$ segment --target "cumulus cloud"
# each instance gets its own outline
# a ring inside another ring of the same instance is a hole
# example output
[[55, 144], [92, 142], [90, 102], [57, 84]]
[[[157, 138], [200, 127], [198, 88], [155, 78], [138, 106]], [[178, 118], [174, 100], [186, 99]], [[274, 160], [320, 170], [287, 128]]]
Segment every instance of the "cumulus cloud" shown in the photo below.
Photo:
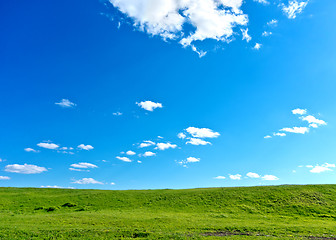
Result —
[[239, 174], [235, 174], [237, 175], [229, 175], [229, 178], [233, 180], [240, 180], [242, 176]]
[[262, 180], [269, 181], [274, 181], [279, 180], [279, 178], [273, 175], [264, 175], [262, 178]]
[[303, 115], [307, 114], [307, 110], [305, 109], [295, 108], [297, 109], [293, 109], [292, 112], [294, 114]]
[[137, 154], [133, 151], [130, 150], [125, 153], [130, 156]]
[[185, 139], [186, 138], [186, 134], [185, 134], [181, 132], [182, 133], [180, 133], [176, 136], [181, 139]]
[[75, 189], [72, 187], [63, 187], [55, 185], [51, 186], [52, 185], [48, 185], [46, 186], [40, 186], [40, 188], [49, 188], [64, 189]]
[[273, 133], [274, 136], [278, 136], [283, 137], [287, 135], [284, 133]]
[[264, 5], [268, 5], [270, 3], [266, 0], [253, 0], [256, 2], [260, 3]]
[[122, 161], [127, 162], [132, 162], [132, 160], [127, 157], [121, 157], [117, 156], [116, 158]]
[[147, 147], [157, 144], [155, 142], [147, 140], [148, 141], [144, 141], [138, 146], [141, 148]]
[[151, 157], [156, 155], [157, 154], [150, 151], [148, 151], [143, 154], [141, 155], [144, 157]]
[[247, 177], [252, 178], [260, 178], [260, 175], [256, 173], [250, 172], [246, 174]]
[[214, 131], [208, 128], [203, 128], [189, 127], [185, 130], [195, 138], [216, 138], [221, 135], [218, 132], [214, 132]]
[[81, 144], [76, 147], [79, 148], [81, 150], [85, 150], [90, 151], [88, 150], [92, 150], [95, 148], [93, 147], [94, 146]]
[[0, 180], [10, 180], [10, 177], [6, 176], [0, 176]]
[[79, 162], [81, 163], [71, 164], [71, 167], [76, 168], [84, 169], [93, 168], [97, 168], [99, 167], [95, 165], [90, 163], [84, 162]]
[[[248, 16], [244, 14], [240, 8], [242, 4], [242, 0], [110, 0], [111, 4], [127, 16], [133, 21], [136, 28], [149, 34], [155, 36], [159, 36], [165, 39], [173, 39], [179, 41], [180, 45], [193, 47], [195, 51], [198, 51], [192, 43], [196, 41], [202, 41], [208, 39], [213, 39], [219, 41], [228, 42], [234, 34], [234, 27], [246, 25], [248, 21]], [[205, 52], [199, 52], [202, 56]]]
[[202, 139], [196, 138], [189, 138], [189, 139], [186, 143], [186, 144], [197, 145], [205, 145], [210, 144], [211, 146], [211, 143]]
[[295, 127], [291, 128], [283, 128], [278, 131], [293, 133], [302, 134], [308, 133], [309, 132], [309, 128], [305, 127]]
[[282, 11], [286, 14], [289, 19], [295, 19], [298, 13], [299, 15], [307, 5], [308, 3], [308, 1], [302, 1], [292, 0], [294, 1], [289, 1], [288, 5], [282, 5]]
[[14, 165], [9, 165], [5, 166], [5, 170], [6, 172], [10, 172], [24, 174], [36, 174], [41, 173], [47, 171], [47, 169], [43, 167], [41, 167], [34, 165], [26, 164], [22, 165], [16, 164], [12, 164]]
[[227, 178], [224, 176], [218, 176], [216, 177], [213, 178], [216, 179], [223, 180]]
[[333, 171], [333, 169], [331, 169], [336, 167], [336, 165], [334, 164], [325, 163], [321, 165], [311, 166], [313, 165], [308, 165], [305, 167], [310, 168], [311, 168], [310, 172], [313, 173], [320, 173], [329, 171]]
[[29, 152], [36, 152], [34, 153], [38, 152], [38, 151], [32, 148], [25, 148], [24, 151]]
[[261, 48], [262, 44], [258, 43], [256, 43], [253, 48], [253, 49], [258, 50]]
[[55, 104], [60, 106], [64, 108], [71, 108], [76, 106], [76, 104], [67, 99], [63, 99], [59, 102], [56, 102]]
[[154, 149], [165, 150], [171, 148], [173, 149], [177, 147], [177, 146], [176, 144], [166, 143], [157, 143], [156, 146], [158, 146]]
[[150, 101], [143, 101], [135, 104], [139, 105], [138, 106], [148, 111], [152, 111], [157, 108], [161, 108], [163, 107], [161, 103], [157, 103]]
[[327, 125], [327, 123], [323, 120], [318, 119], [311, 115], [307, 115], [309, 116], [304, 116], [300, 118], [303, 121], [307, 121], [310, 125], [311, 127], [316, 128], [319, 126], [323, 125]]
[[248, 34], [248, 28], [244, 29], [241, 29], [242, 33], [242, 40], [246, 40], [248, 43], [251, 39], [252, 41], [252, 37]]
[[96, 180], [92, 178], [81, 178], [83, 179], [73, 181], [72, 183], [77, 184], [100, 184], [102, 185], [103, 183]]
[[188, 157], [187, 159], [179, 161], [178, 164], [182, 165], [183, 167], [187, 167], [187, 164], [191, 163], [195, 163], [200, 162], [201, 159], [200, 158], [192, 157]]
[[37, 146], [40, 146], [38, 147], [49, 149], [54, 150], [59, 148], [59, 145], [53, 143], [45, 142], [40, 142], [42, 143], [38, 143]]

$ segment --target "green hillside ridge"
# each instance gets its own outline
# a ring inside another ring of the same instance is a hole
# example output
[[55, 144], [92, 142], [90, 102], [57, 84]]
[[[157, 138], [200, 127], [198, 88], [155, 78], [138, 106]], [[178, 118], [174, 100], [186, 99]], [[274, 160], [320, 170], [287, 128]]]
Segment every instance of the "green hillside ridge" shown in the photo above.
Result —
[[313, 185], [299, 186], [285, 185], [280, 186], [225, 188], [218, 188], [175, 190], [130, 190], [124, 191], [26, 188], [0, 188], [0, 239], [121, 239], [125, 238], [160, 239], [293, 239], [336, 239], [336, 185]]

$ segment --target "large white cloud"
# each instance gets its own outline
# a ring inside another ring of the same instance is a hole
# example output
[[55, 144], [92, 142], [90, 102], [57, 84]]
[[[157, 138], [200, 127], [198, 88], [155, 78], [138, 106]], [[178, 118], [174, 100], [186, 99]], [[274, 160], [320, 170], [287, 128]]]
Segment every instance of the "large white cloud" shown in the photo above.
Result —
[[297, 109], [293, 109], [292, 112], [293, 114], [304, 115], [308, 112], [307, 111], [306, 109], [295, 108]]
[[279, 178], [273, 175], [264, 175], [262, 178], [263, 180], [268, 181], [274, 181], [279, 180]]
[[157, 143], [156, 146], [158, 146], [154, 149], [165, 150], [171, 148], [173, 149], [177, 147], [177, 146], [176, 144], [166, 143]]
[[207, 39], [213, 39], [219, 41], [228, 41], [234, 33], [234, 27], [240, 25], [246, 25], [248, 21], [248, 17], [240, 10], [243, 0], [110, 0], [111, 3], [123, 13], [134, 21], [135, 25], [138, 29], [146, 32], [152, 35], [160, 36], [165, 39], [175, 39], [185, 46], [191, 46], [194, 41], [201, 41]]
[[316, 128], [321, 125], [327, 125], [327, 123], [323, 120], [318, 119], [311, 115], [306, 116], [299, 118], [304, 121], [307, 121], [310, 125], [312, 127]]
[[221, 135], [219, 133], [212, 130], [208, 128], [201, 128], [193, 127], [189, 127], [185, 130], [194, 137], [197, 138], [216, 138]]
[[41, 142], [43, 143], [39, 143], [36, 145], [42, 148], [50, 149], [54, 150], [59, 148], [59, 145], [53, 143], [45, 142]]
[[24, 174], [36, 174], [41, 173], [46, 171], [48, 170], [44, 167], [37, 166], [35, 165], [25, 164], [21, 165], [17, 164], [11, 164], [13, 165], [8, 165], [5, 167], [5, 171], [10, 172]]

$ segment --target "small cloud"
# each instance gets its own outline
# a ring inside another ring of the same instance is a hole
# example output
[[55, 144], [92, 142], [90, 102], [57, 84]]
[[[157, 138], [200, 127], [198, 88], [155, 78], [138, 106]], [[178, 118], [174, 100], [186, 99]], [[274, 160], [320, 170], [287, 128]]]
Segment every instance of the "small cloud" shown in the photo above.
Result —
[[278, 20], [274, 19], [270, 20], [272, 21], [267, 22], [268, 27], [269, 26], [273, 26], [271, 27], [277, 26], [278, 22]]
[[67, 99], [63, 99], [59, 102], [56, 102], [55, 104], [60, 106], [64, 108], [71, 108], [76, 106], [76, 104]]
[[125, 153], [130, 156], [137, 154], [133, 151], [130, 150]]
[[139, 103], [137, 101], [136, 103], [138, 106], [148, 111], [152, 111], [157, 108], [161, 108], [163, 107], [161, 103], [157, 103], [150, 101], [143, 101]]
[[180, 133], [176, 136], [181, 139], [185, 139], [186, 138], [186, 134], [185, 134], [181, 132], [182, 133]]
[[127, 162], [132, 162], [132, 160], [131, 160], [127, 157], [121, 157], [117, 156], [116, 158], [122, 161]]
[[179, 164], [183, 166], [183, 167], [187, 167], [187, 164], [190, 163], [195, 163], [200, 162], [200, 158], [190, 157], [189, 157], [185, 160], [184, 160], [177, 162]]
[[262, 178], [262, 180], [268, 181], [272, 181], [279, 180], [279, 178], [273, 175], [264, 175]]
[[94, 149], [94, 147], [90, 145], [87, 145], [81, 144], [77, 146], [79, 149], [83, 150], [87, 150], [88, 151]]
[[194, 137], [197, 138], [216, 138], [221, 135], [218, 132], [214, 132], [214, 131], [208, 128], [203, 128], [189, 127], [185, 130]]
[[29, 152], [36, 152], [34, 153], [40, 152], [32, 148], [25, 148], [24, 151]]
[[38, 174], [47, 171], [47, 169], [43, 167], [41, 167], [34, 165], [26, 164], [22, 165], [16, 164], [12, 164], [14, 165], [9, 165], [5, 166], [5, 171], [8, 172], [23, 174]]
[[224, 176], [218, 176], [216, 177], [213, 178], [216, 179], [223, 180], [227, 178]]
[[81, 163], [71, 164], [71, 167], [76, 168], [84, 169], [93, 168], [97, 168], [99, 167], [95, 165], [90, 163], [84, 162], [79, 162]]
[[253, 0], [256, 2], [260, 3], [264, 5], [268, 5], [270, 3], [266, 0]]
[[335, 164], [332, 164], [327, 163], [320, 165], [316, 165], [315, 167], [311, 165], [307, 165], [306, 167], [309, 168], [313, 168], [309, 171], [312, 173], [320, 173], [329, 171], [333, 171], [333, 169], [331, 169], [336, 167]]
[[157, 154], [150, 151], [148, 151], [143, 154], [141, 155], [144, 157], [151, 157], [156, 155]]
[[278, 136], [283, 137], [287, 135], [284, 133], [273, 133], [274, 136]]
[[233, 180], [240, 180], [242, 176], [239, 174], [235, 174], [237, 175], [229, 175], [229, 178]]
[[70, 171], [85, 172], [90, 172], [90, 170], [82, 169], [73, 168], [69, 168]]
[[156, 142], [148, 141], [144, 141], [138, 146], [141, 148], [148, 147], [156, 144], [154, 143]]
[[279, 131], [293, 133], [300, 134], [304, 134], [309, 132], [309, 128], [305, 127], [295, 127], [291, 128], [284, 128], [279, 130]]
[[96, 180], [92, 178], [83, 178], [79, 180], [75, 180], [75, 181], [71, 183], [76, 184], [99, 184], [103, 185], [103, 183]]
[[6, 176], [0, 176], [0, 180], [10, 180], [10, 177]]
[[302, 1], [300, 2], [296, 0], [293, 0], [292, 2], [291, 0], [287, 6], [283, 4], [282, 5], [282, 11], [286, 14], [289, 19], [295, 19], [298, 13], [299, 15], [307, 5], [308, 3], [308, 1]]
[[59, 145], [53, 143], [43, 142], [41, 143], [39, 143], [36, 145], [42, 148], [44, 148], [54, 150], [59, 148]]
[[253, 48], [253, 49], [258, 50], [261, 48], [262, 44], [258, 43], [256, 43], [254, 47]]
[[171, 148], [173, 149], [177, 147], [177, 145], [169, 143], [157, 143], [156, 146], [158, 146], [154, 149], [165, 150]]
[[248, 28], [244, 29], [241, 29], [242, 33], [242, 40], [246, 40], [248, 42], [252, 40], [252, 38], [248, 33]]
[[142, 161], [138, 160], [137, 163], [142, 163]]
[[267, 37], [272, 35], [273, 33], [269, 31], [264, 31], [262, 34], [262, 36]]
[[250, 172], [246, 174], [247, 177], [252, 178], [260, 178], [260, 175], [256, 173]]
[[310, 125], [312, 127], [317, 128], [319, 126], [323, 125], [327, 125], [327, 123], [323, 120], [318, 119], [311, 115], [307, 115], [309, 116], [300, 117], [301, 120], [303, 121], [307, 121]]
[[207, 141], [197, 138], [189, 138], [189, 141], [186, 142], [186, 144], [197, 145], [205, 145], [210, 144], [211, 146], [211, 143]]
[[113, 115], [116, 116], [120, 116], [124, 114], [120, 112], [119, 112], [114, 112]]
[[40, 186], [40, 188], [49, 188], [64, 189], [75, 189], [72, 187], [63, 187], [55, 185], [53, 186], [48, 185], [46, 186]]
[[292, 112], [294, 114], [300, 115], [304, 115], [307, 114], [307, 110], [306, 109], [302, 109], [298, 108], [297, 109], [293, 109]]
[[111, 182], [110, 185], [117, 185], [113, 182]]
[[263, 139], [269, 139], [273, 137], [269, 135], [268, 135], [263, 137], [265, 138]]

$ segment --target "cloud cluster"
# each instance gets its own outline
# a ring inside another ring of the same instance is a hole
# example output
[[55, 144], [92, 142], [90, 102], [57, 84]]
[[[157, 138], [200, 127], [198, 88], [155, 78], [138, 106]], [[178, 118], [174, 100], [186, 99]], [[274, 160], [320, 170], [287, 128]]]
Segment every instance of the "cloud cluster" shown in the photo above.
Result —
[[201, 128], [193, 127], [189, 127], [185, 129], [184, 132], [178, 133], [178, 138], [182, 139], [186, 139], [186, 144], [197, 145], [210, 145], [212, 144], [208, 141], [204, 140], [204, 138], [216, 138], [220, 136], [220, 134], [208, 128]]
[[325, 163], [321, 165], [311, 166], [313, 165], [308, 165], [305, 167], [310, 168], [310, 172], [313, 173], [320, 173], [329, 171], [333, 171], [333, 169], [331, 169], [336, 167], [336, 165], [334, 164]]
[[8, 172], [24, 174], [38, 174], [46, 171], [48, 170], [44, 167], [36, 166], [37, 165], [23, 164], [24, 165], [16, 164], [11, 164], [13, 165], [9, 165], [5, 166], [5, 171]]
[[178, 164], [184, 166], [182, 167], [186, 167], [188, 166], [187, 164], [191, 163], [195, 163], [200, 162], [200, 158], [193, 157], [189, 157], [185, 159], [186, 160], [177, 161]]
[[151, 101], [144, 101], [140, 102], [136, 102], [137, 105], [142, 108], [148, 111], [152, 111], [151, 112], [155, 109], [157, 108], [161, 108], [164, 106], [160, 103], [156, 103]]
[[[273, 175], [268, 175], [270, 174], [263, 175], [263, 176], [256, 173], [250, 172], [248, 172], [245, 178], [260, 179], [264, 180], [265, 181], [274, 181], [279, 180], [279, 178]], [[232, 180], [240, 180], [242, 179], [242, 175], [240, 174], [229, 174], [229, 178]], [[227, 178], [224, 176], [218, 176], [216, 177], [213, 178], [216, 179], [223, 180]]]
[[6, 176], [0, 176], [0, 180], [10, 180], [10, 177]]
[[286, 14], [289, 19], [295, 19], [297, 15], [297, 14], [301, 13], [306, 6], [307, 6], [308, 2], [309, 1], [302, 1], [292, 0], [294, 1], [289, 1], [288, 5], [282, 5], [282, 11]]
[[63, 99], [59, 102], [56, 102], [55, 104], [61, 107], [66, 108], [72, 108], [76, 106], [76, 104], [67, 99]]
[[[324, 125], [328, 125], [327, 124], [324, 120], [318, 119], [312, 115], [307, 115], [307, 109], [296, 108], [291, 111], [293, 115], [300, 115], [299, 119], [303, 121], [308, 123], [308, 127], [289, 127], [281, 128], [278, 132], [274, 132], [272, 135], [274, 136], [278, 136], [283, 137], [287, 135], [287, 133], [301, 134], [305, 134], [310, 132], [310, 128], [317, 128]], [[272, 136], [270, 135], [267, 135], [263, 137], [266, 139], [272, 138]]]

